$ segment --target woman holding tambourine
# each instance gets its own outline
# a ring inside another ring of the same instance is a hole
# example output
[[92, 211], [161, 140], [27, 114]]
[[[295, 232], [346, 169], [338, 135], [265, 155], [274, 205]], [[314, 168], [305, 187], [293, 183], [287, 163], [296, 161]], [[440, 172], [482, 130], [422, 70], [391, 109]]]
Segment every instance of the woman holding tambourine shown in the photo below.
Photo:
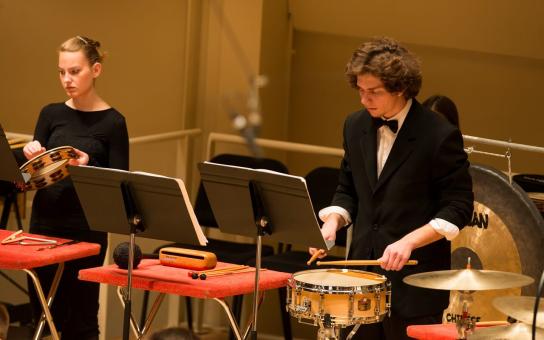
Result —
[[[124, 117], [101, 98], [96, 92], [95, 82], [102, 72], [102, 61], [104, 56], [100, 49], [100, 42], [81, 36], [76, 36], [67, 40], [60, 46], [59, 53], [58, 69], [60, 81], [69, 98], [66, 102], [50, 104], [44, 107], [40, 113], [34, 135], [35, 140], [27, 144], [23, 150], [25, 157], [30, 160], [49, 150], [63, 146], [71, 146], [73, 150], [69, 165], [87, 165], [128, 170], [129, 159], [128, 134]], [[34, 198], [29, 231], [33, 233], [102, 244], [101, 253], [96, 256], [85, 258], [67, 263], [52, 307], [54, 322], [62, 333], [62, 339], [98, 339], [98, 304], [99, 284], [77, 280], [77, 276], [80, 269], [99, 266], [103, 264], [107, 243], [107, 234], [90, 230], [71, 180], [67, 177], [38, 190]], [[37, 272], [46, 292], [52, 280], [55, 268], [46, 267]], [[41, 310], [35, 297], [34, 300], [35, 318], [39, 317]]]

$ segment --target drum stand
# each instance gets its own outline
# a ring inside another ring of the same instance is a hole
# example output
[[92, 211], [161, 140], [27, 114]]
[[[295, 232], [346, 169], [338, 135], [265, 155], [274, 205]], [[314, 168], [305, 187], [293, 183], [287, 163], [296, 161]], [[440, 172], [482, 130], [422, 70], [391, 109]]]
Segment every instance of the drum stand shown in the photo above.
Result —
[[[322, 324], [320, 324], [320, 328], [318, 330], [317, 336], [317, 340], [339, 340], [340, 338], [340, 326], [326, 326]], [[346, 338], [346, 340], [350, 340], [357, 332], [361, 324], [356, 324]]]
[[317, 336], [317, 340], [338, 340], [340, 335], [340, 327], [338, 326], [324, 327], [326, 326], [321, 326], [318, 330]]

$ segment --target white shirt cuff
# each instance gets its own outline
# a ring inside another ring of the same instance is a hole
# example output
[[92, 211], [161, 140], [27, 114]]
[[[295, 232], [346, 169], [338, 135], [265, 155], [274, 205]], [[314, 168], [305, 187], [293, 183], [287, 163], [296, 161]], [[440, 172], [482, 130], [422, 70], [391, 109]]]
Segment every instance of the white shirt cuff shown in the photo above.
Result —
[[459, 228], [455, 225], [445, 220], [438, 218], [432, 219], [429, 223], [433, 228], [435, 231], [444, 236], [445, 236], [448, 241], [450, 241], [454, 239], [459, 233]]
[[336, 213], [342, 216], [345, 222], [344, 226], [351, 224], [351, 217], [349, 212], [345, 209], [339, 206], [330, 206], [320, 210], [318, 214], [321, 221], [325, 222], [328, 217], [331, 213]]

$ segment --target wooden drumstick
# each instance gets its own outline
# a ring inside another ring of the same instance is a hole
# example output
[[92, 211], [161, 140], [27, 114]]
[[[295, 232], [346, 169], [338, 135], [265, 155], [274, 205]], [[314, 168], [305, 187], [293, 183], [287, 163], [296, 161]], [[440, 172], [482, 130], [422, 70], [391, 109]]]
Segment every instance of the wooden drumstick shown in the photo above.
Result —
[[495, 326], [503, 326], [511, 324], [507, 321], [482, 321], [480, 322], [476, 322], [476, 326], [484, 327]]
[[324, 254], [324, 250], [320, 249], [321, 250], [316, 251], [307, 262], [307, 264], [308, 266], [312, 264], [320, 255]]
[[237, 270], [242, 268], [246, 268], [249, 266], [245, 265], [233, 265], [231, 266], [227, 266], [219, 268], [209, 269], [208, 270], [196, 271], [196, 272], [200, 274], [203, 273], [209, 273], [213, 272], [224, 271]]
[[[205, 280], [207, 278], [221, 276], [243, 273], [254, 272], [256, 268], [249, 267], [247, 268], [233, 271], [223, 272], [218, 272], [206, 274], [205, 273], [203, 277], [202, 273], [199, 277], [201, 280]], [[260, 268], [260, 272], [268, 270], [265, 268]]]
[[188, 272], [188, 276], [193, 278], [195, 279], [199, 277], [200, 275], [204, 274], [221, 273], [226, 272], [235, 271], [243, 269], [250, 267], [246, 265], [231, 265], [233, 266], [229, 266], [220, 268], [210, 269], [211, 270], [196, 271], [190, 271]]
[[[348, 260], [346, 261], [320, 261], [316, 262], [317, 267], [318, 266], [323, 265], [334, 265], [355, 266], [371, 266], [382, 265], [380, 264], [382, 263], [377, 260]], [[415, 260], [409, 260], [404, 264], [407, 265], [417, 265], [419, 261]]]

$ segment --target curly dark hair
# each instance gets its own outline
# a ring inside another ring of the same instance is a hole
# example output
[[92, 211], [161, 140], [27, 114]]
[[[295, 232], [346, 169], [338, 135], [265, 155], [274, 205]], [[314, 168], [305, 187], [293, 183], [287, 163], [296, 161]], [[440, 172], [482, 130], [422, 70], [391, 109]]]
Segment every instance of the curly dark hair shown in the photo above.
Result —
[[375, 38], [365, 43], [355, 50], [350, 60], [347, 64], [345, 73], [351, 86], [357, 89], [357, 75], [370, 74], [380, 79], [384, 84], [385, 89], [389, 92], [403, 92], [405, 99], [414, 98], [419, 92], [422, 82], [422, 77], [420, 67], [420, 63], [417, 57], [407, 49], [391, 38], [383, 37], [379, 38]]

